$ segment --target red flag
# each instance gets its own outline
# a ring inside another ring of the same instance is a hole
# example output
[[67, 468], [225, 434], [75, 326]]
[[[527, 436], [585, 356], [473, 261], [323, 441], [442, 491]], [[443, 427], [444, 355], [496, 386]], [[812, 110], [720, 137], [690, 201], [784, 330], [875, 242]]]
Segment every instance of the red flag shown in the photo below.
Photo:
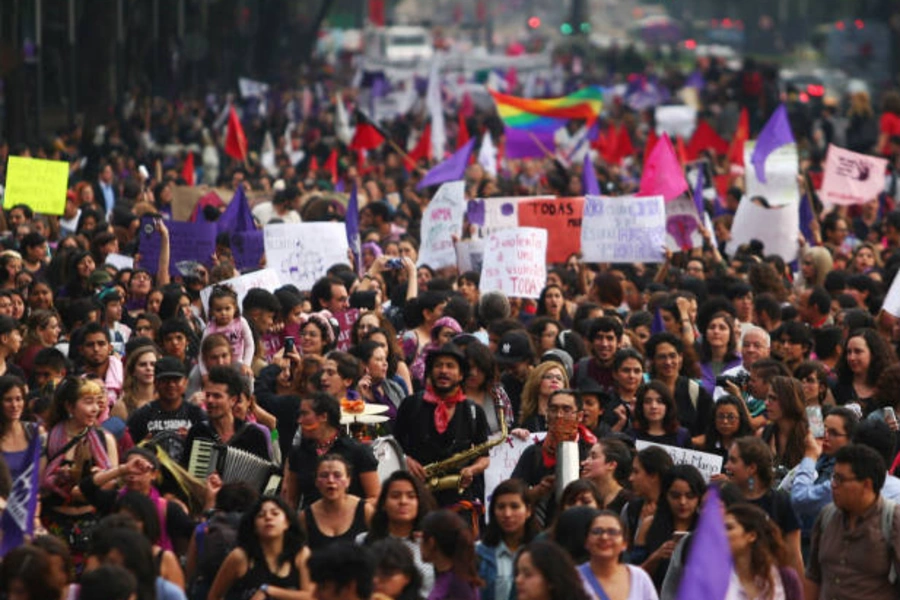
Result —
[[349, 148], [357, 150], [371, 150], [377, 148], [383, 144], [387, 138], [383, 131], [361, 111], [357, 111], [356, 116], [356, 130], [349, 146]]
[[746, 108], [742, 108], [740, 113], [739, 122], [729, 148], [728, 153], [729, 161], [733, 164], [744, 165], [743, 153], [744, 147], [744, 142], [748, 140], [750, 136], [749, 115]]
[[627, 129], [624, 124], [620, 124], [618, 132], [616, 146], [618, 157], [618, 162], [621, 162], [625, 158], [634, 154], [635, 149]]
[[188, 153], [183, 163], [182, 172], [182, 177], [187, 185], [191, 186], [195, 185], [195, 176], [194, 157], [193, 152], [188, 152]]
[[618, 164], [618, 137], [615, 128], [613, 124], [609, 124], [605, 132], [600, 132], [594, 145], [605, 161], [610, 164]]
[[311, 155], [308, 164], [308, 176], [316, 177], [319, 167], [317, 159], [314, 155]]
[[456, 150], [458, 150], [468, 142], [470, 138], [466, 123], [466, 118], [461, 111], [458, 117], [458, 133], [457, 137]]
[[238, 160], [242, 161], [246, 160], [247, 152], [247, 143], [245, 135], [239, 119], [233, 105], [230, 108], [225, 146], [225, 153], [230, 156]]
[[338, 180], [338, 153], [337, 149], [332, 149], [324, 165], [324, 167], [331, 175], [332, 184], [336, 184]]
[[716, 154], [724, 154], [728, 152], [729, 148], [728, 144], [706, 121], [701, 119], [699, 121], [691, 139], [686, 149], [688, 160], [695, 160], [699, 158], [702, 151], [708, 149], [714, 150]]
[[648, 134], [645, 143], [644, 147], [643, 160], [643, 164], [646, 164], [648, 158], [659, 138], [657, 136], [654, 129], [651, 129]]
[[676, 142], [675, 146], [676, 154], [680, 163], [683, 168], [687, 162], [687, 154], [683, 140], [680, 135], [676, 137]]
[[406, 163], [410, 169], [414, 169], [417, 165], [418, 161], [422, 159], [432, 159], [431, 138], [431, 124], [427, 123], [416, 145], [407, 155]]
[[369, 0], [368, 7], [369, 20], [372, 25], [382, 27], [385, 25], [385, 4], [384, 0]]

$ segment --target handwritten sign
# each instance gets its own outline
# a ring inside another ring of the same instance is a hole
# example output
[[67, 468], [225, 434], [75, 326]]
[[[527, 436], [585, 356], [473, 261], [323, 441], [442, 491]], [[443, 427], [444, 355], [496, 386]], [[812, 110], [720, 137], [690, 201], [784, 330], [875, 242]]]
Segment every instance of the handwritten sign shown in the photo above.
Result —
[[498, 291], [512, 297], [529, 298], [538, 298], [546, 282], [546, 259], [548, 235], [547, 230], [534, 228], [500, 229], [489, 236], [486, 241], [480, 288], [482, 292]]
[[485, 491], [485, 498], [486, 506], [490, 506], [490, 500], [495, 489], [503, 481], [509, 479], [519, 460], [526, 449], [533, 444], [542, 442], [547, 432], [538, 432], [523, 440], [510, 436], [507, 441], [491, 448], [489, 452], [490, 464], [484, 473]]
[[7, 209], [18, 204], [28, 205], [34, 212], [51, 215], [63, 215], [65, 207], [69, 172], [69, 166], [67, 162], [11, 156], [8, 158], [5, 193], [2, 206]]
[[[182, 275], [176, 264], [185, 261], [196, 261], [207, 264], [215, 252], [216, 229], [214, 224], [167, 221], [166, 226], [169, 231], [170, 257], [170, 275], [175, 276]], [[140, 256], [139, 267], [155, 272], [158, 268], [161, 245], [161, 236], [156, 228], [152, 217], [144, 217], [141, 222], [141, 227], [139, 237], [139, 252]]]
[[550, 263], [563, 263], [573, 254], [578, 253], [581, 249], [582, 216], [584, 205], [584, 197], [571, 198], [524, 200], [519, 203], [518, 208], [519, 226], [545, 228], [548, 232], [548, 251], [546, 260]]
[[[238, 297], [238, 305], [242, 306], [244, 298], [249, 290], [256, 288], [263, 289], [272, 292], [279, 288], [282, 284], [279, 274], [273, 269], [267, 268], [223, 281], [219, 285], [226, 285], [232, 288], [236, 293]], [[208, 311], [209, 299], [213, 286], [208, 286], [200, 291], [202, 304], [204, 311]]]
[[702, 234], [699, 229], [700, 223], [693, 199], [687, 194], [682, 194], [666, 204], [666, 230], [667, 234], [666, 245], [673, 252], [685, 251], [692, 248], [701, 248], [703, 244]]
[[885, 173], [887, 166], [887, 159], [857, 153], [829, 144], [821, 193], [825, 203], [844, 205], [863, 204], [875, 199], [885, 189]]
[[315, 223], [269, 224], [264, 229], [264, 245], [267, 265], [278, 272], [283, 282], [293, 284], [302, 291], [310, 290], [315, 282], [326, 274], [327, 269], [336, 264], [348, 262], [348, 247], [344, 223]]
[[[784, 206], [796, 202], [799, 196], [797, 180], [798, 168], [798, 154], [796, 144], [787, 144], [778, 148], [767, 157], [765, 164], [766, 183], [760, 182], [756, 177], [755, 169], [749, 167], [745, 173], [747, 197], [763, 196], [770, 206]], [[752, 165], [751, 158], [756, 141], [747, 141], [744, 145], [744, 165]]]
[[664, 255], [662, 250], [666, 234], [666, 210], [663, 196], [642, 197], [632, 196], [617, 197], [587, 196], [584, 204], [581, 234], [581, 247], [585, 262], [662, 262]]
[[240, 270], [248, 270], [257, 269], [264, 254], [263, 230], [251, 230], [253, 231], [233, 232], [231, 235], [231, 247], [235, 262], [236, 268]]
[[487, 237], [496, 230], [520, 226], [518, 206], [522, 202], [532, 200], [552, 200], [555, 196], [526, 196], [524, 197], [494, 197], [479, 199], [483, 201], [483, 223], [480, 232], [483, 237]]
[[659, 444], [641, 440], [637, 440], [635, 446], [638, 451], [642, 450], [651, 446], [658, 446], [667, 452], [671, 457], [675, 465], [689, 465], [697, 468], [703, 476], [706, 482], [709, 482], [712, 476], [722, 473], [723, 457], [713, 454], [667, 445]]
[[338, 323], [340, 331], [336, 345], [337, 350], [347, 351], [352, 344], [351, 334], [353, 326], [360, 314], [360, 309], [352, 308], [345, 311], [338, 312], [333, 315]]
[[433, 270], [456, 265], [456, 255], [452, 237], [461, 237], [464, 216], [467, 208], [465, 197], [465, 181], [454, 181], [442, 184], [424, 212], [421, 227], [421, 242], [418, 261], [418, 265], [429, 265]]

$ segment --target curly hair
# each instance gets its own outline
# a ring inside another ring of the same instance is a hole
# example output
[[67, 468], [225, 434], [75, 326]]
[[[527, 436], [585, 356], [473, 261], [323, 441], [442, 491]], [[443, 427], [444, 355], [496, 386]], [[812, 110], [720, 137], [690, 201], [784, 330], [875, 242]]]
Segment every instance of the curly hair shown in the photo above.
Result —
[[864, 328], [853, 331], [847, 338], [844, 344], [844, 350], [836, 367], [839, 383], [850, 385], [853, 381], [854, 377], [847, 360], [847, 349], [851, 340], [858, 337], [864, 339], [871, 356], [865, 379], [867, 385], [875, 386], [879, 375], [888, 367], [898, 362], [896, 354], [891, 346], [874, 329]]
[[768, 589], [774, 589], [773, 574], [773, 567], [784, 566], [788, 564], [787, 552], [782, 537], [780, 529], [764, 510], [755, 505], [741, 502], [730, 506], [726, 510], [726, 514], [734, 518], [746, 533], [752, 533], [756, 535], [756, 540], [750, 546], [750, 566], [751, 572], [755, 579], [763, 578], [768, 584]]
[[666, 433], [675, 433], [679, 427], [679, 423], [677, 417], [677, 408], [674, 399], [667, 386], [658, 380], [653, 380], [640, 386], [637, 392], [635, 410], [633, 418], [633, 426], [636, 431], [647, 432], [649, 425], [644, 410], [644, 405], [646, 398], [648, 392], [653, 391], [659, 394], [662, 401], [665, 405], [666, 409], [662, 425]]
[[278, 558], [280, 564], [287, 563], [293, 564], [296, 555], [302, 550], [306, 543], [306, 536], [300, 524], [295, 511], [279, 496], [270, 496], [266, 495], [259, 498], [252, 508], [243, 514], [238, 527], [237, 538], [237, 545], [245, 551], [252, 563], [261, 564], [266, 564], [266, 560], [256, 532], [255, 520], [265, 504], [270, 503], [275, 505], [283, 512], [288, 523], [288, 529], [284, 532], [282, 553]]
[[783, 418], [791, 423], [787, 441], [786, 448], [780, 449], [781, 461], [790, 468], [799, 463], [803, 458], [805, 450], [805, 440], [809, 430], [809, 425], [804, 406], [804, 394], [801, 382], [791, 377], [775, 376], [770, 381], [771, 392], [777, 399]]

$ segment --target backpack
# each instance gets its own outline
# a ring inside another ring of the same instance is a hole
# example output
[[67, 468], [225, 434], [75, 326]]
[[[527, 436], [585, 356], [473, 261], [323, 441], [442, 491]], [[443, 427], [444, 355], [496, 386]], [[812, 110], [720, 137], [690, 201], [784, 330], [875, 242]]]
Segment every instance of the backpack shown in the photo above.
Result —
[[220, 567], [229, 553], [236, 547], [238, 527], [241, 517], [241, 513], [235, 512], [216, 512], [206, 523], [197, 527], [195, 540], [197, 549], [197, 570], [198, 578], [211, 585]]
[[[896, 587], [898, 583], [898, 574], [893, 558], [893, 542], [892, 535], [894, 515], [897, 504], [893, 501], [882, 497], [882, 501], [884, 505], [881, 517], [881, 527], [882, 535], [887, 545], [890, 567], [888, 581]], [[820, 535], [839, 511], [832, 502], [823, 508], [818, 527]]]

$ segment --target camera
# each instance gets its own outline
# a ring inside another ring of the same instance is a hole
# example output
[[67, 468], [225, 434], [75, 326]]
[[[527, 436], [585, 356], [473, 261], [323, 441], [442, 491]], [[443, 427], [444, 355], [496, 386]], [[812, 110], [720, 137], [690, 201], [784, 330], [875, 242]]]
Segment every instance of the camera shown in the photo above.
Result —
[[385, 262], [387, 269], [397, 270], [403, 268], [403, 263], [402, 258], [390, 258]]
[[715, 384], [718, 387], [724, 388], [728, 382], [734, 383], [739, 389], [744, 389], [750, 378], [750, 374], [746, 372], [734, 375], [720, 376], [716, 377]]

